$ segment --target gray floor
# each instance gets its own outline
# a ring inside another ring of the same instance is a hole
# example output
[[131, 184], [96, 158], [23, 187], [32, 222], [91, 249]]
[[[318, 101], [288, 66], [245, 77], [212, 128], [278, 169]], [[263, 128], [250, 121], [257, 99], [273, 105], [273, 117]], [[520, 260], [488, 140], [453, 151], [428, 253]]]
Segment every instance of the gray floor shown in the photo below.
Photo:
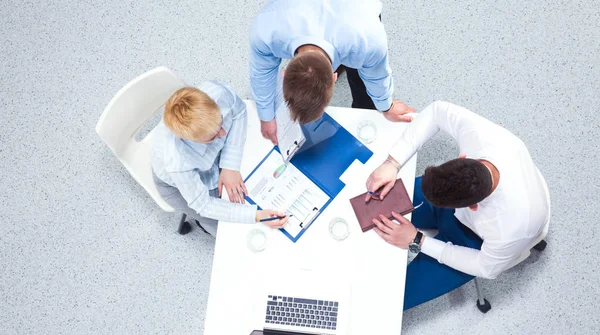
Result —
[[[202, 334], [215, 240], [197, 231], [183, 238], [176, 233], [177, 215], [163, 213], [125, 171], [93, 131], [95, 124], [108, 101], [130, 79], [161, 64], [170, 67], [191, 85], [215, 77], [230, 82], [242, 97], [249, 97], [247, 61], [249, 23], [264, 1], [69, 1], [0, 1], [0, 186], [0, 330], [1, 334], [134, 334], [149, 333]], [[523, 139], [549, 184], [553, 202], [553, 217], [546, 250], [492, 281], [484, 281], [484, 289], [494, 308], [484, 316], [474, 306], [475, 291], [472, 284], [404, 313], [404, 334], [472, 333], [477, 334], [591, 334], [600, 332], [600, 315], [597, 308], [599, 274], [597, 205], [600, 201], [597, 173], [600, 93], [600, 7], [596, 1], [546, 1], [544, 6], [516, 0], [484, 1], [385, 1], [383, 17], [389, 37], [391, 65], [395, 74], [395, 96], [420, 109], [435, 99], [443, 99], [465, 106], [507, 127]], [[459, 154], [454, 145], [441, 136], [426, 147], [419, 156], [419, 170]], [[343, 77], [337, 88], [332, 105], [350, 106], [349, 91]]]

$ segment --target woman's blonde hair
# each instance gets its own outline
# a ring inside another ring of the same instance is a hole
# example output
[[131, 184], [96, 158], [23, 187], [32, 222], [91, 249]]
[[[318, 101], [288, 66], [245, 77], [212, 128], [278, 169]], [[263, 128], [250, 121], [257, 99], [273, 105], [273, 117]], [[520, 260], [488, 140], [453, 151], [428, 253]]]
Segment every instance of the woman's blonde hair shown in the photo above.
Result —
[[201, 139], [209, 135], [218, 130], [221, 126], [221, 115], [217, 104], [207, 94], [196, 88], [192, 87], [185, 87], [178, 90], [170, 97], [165, 106], [164, 115], [164, 123], [175, 135], [182, 139], [195, 140]]

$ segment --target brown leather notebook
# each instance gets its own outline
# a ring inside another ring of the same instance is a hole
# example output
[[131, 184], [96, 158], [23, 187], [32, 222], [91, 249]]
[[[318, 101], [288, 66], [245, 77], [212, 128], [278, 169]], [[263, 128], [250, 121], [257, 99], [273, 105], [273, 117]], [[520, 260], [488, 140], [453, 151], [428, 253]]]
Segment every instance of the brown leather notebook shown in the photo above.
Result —
[[408, 214], [414, 210], [413, 204], [401, 179], [398, 179], [392, 189], [382, 201], [375, 199], [370, 199], [368, 203], [364, 201], [367, 192], [355, 197], [350, 200], [352, 206], [363, 232], [365, 232], [375, 227], [372, 219], [377, 218], [381, 214], [393, 220], [392, 211], [402, 215]]

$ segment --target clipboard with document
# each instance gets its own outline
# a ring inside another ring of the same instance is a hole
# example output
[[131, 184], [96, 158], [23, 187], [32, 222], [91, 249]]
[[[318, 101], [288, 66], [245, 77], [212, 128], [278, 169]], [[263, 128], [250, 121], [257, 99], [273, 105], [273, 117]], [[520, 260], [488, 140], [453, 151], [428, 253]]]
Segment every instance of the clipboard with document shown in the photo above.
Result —
[[292, 163], [286, 163], [275, 146], [244, 181], [249, 194], [245, 198], [250, 203], [255, 204], [261, 209], [276, 209], [292, 215], [285, 227], [280, 230], [295, 243], [322, 211], [334, 198], [329, 194], [314, 181], [309, 178]]
[[281, 101], [276, 111], [277, 137], [281, 155], [286, 163], [290, 161], [300, 148], [306, 141], [306, 139], [301, 128], [300, 124], [291, 120], [288, 107], [285, 102]]
[[[296, 134], [303, 136], [298, 143], [284, 141], [279, 137], [279, 146], [275, 146], [246, 178], [245, 183], [249, 193], [245, 198], [249, 203], [258, 205], [259, 208], [280, 210], [293, 215], [285, 228], [279, 229], [294, 243], [300, 238], [345, 186], [340, 177], [355, 160], [365, 164], [373, 154], [369, 149], [325, 112], [320, 119], [302, 126], [296, 125], [300, 127]], [[286, 113], [289, 120], [289, 112], [285, 104]], [[283, 143], [291, 143], [287, 148]]]
[[289, 108], [283, 97], [282, 80], [281, 75], [278, 80], [274, 104], [275, 104], [275, 117], [277, 128], [276, 135], [281, 155], [286, 163], [290, 161], [306, 141], [301, 125], [297, 122], [291, 120]]

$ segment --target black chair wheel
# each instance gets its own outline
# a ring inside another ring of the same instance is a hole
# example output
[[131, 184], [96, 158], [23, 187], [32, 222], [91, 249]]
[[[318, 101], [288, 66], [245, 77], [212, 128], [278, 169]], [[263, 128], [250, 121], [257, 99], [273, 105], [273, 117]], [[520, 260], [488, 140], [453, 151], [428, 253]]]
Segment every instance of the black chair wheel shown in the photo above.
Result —
[[179, 224], [178, 233], [182, 235], [185, 235], [189, 233], [192, 229], [192, 227], [189, 222], [185, 221]]
[[488, 299], [484, 299], [484, 304], [480, 304], [479, 300], [477, 300], [477, 308], [483, 313], [487, 313], [490, 309], [491, 311], [491, 304], [486, 300]]
[[538, 244], [533, 247], [534, 249], [540, 252], [544, 251], [547, 245], [547, 242], [543, 240], [538, 243]]

